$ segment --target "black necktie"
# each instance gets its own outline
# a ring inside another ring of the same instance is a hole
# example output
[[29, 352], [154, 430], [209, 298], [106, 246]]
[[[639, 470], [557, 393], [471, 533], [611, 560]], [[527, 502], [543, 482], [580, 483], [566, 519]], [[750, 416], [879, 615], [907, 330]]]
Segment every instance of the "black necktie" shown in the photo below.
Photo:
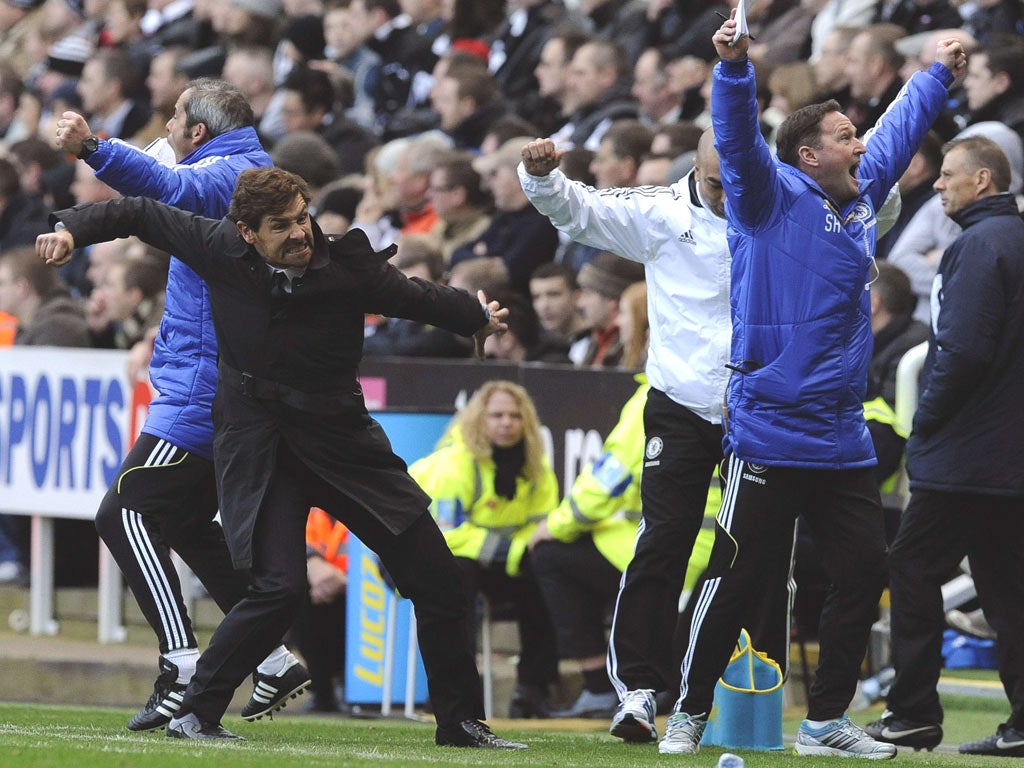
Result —
[[289, 284], [289, 280], [287, 274], [283, 271], [274, 271], [272, 274], [271, 297], [276, 300], [284, 298], [288, 293], [287, 289]]

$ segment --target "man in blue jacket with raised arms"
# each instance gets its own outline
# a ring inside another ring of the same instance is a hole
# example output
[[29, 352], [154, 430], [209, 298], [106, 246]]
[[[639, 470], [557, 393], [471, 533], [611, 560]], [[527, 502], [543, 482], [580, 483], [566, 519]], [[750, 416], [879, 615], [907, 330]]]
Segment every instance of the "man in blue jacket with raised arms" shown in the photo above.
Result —
[[[169, 551], [178, 552], [225, 614], [247, 594], [248, 574], [233, 567], [221, 526], [214, 520], [218, 507], [213, 460], [213, 429], [211, 409], [217, 381], [217, 347], [206, 284], [183, 261], [173, 257], [169, 267], [165, 309], [154, 345], [149, 374], [157, 393], [141, 432], [96, 513], [96, 528], [121, 569], [160, 645], [159, 675], [149, 702], [127, 723], [130, 730], [146, 731], [164, 727], [179, 709], [184, 691], [194, 672], [200, 652]], [[273, 164], [256, 134], [252, 107], [241, 92], [223, 81], [200, 79], [189, 83], [175, 105], [164, 150], [173, 150], [173, 168], [123, 141], [98, 139], [80, 114], [65, 111], [58, 122], [57, 144], [86, 162], [103, 182], [125, 195], [145, 196], [212, 219], [225, 216], [240, 171]], [[243, 710], [245, 719], [254, 719], [281, 707], [288, 697], [305, 689], [310, 681], [306, 669], [281, 645], [256, 670], [254, 694]]]
[[696, 754], [718, 680], [728, 662], [746, 611], [767, 578], [786, 579], [785, 558], [773, 556], [792, 547], [793, 518], [802, 513], [821, 552], [833, 586], [823, 608], [820, 630], [821, 662], [811, 688], [807, 719], [799, 726], [796, 753], [882, 759], [894, 757], [896, 747], [873, 740], [844, 715], [852, 697], [885, 578], [886, 550], [881, 502], [871, 467], [877, 462], [862, 410], [872, 345], [869, 291], [876, 237], [876, 212], [911, 160], [915, 150], [946, 101], [948, 88], [967, 63], [959, 42], [940, 42], [934, 66], [912, 77], [863, 143], [835, 101], [808, 106], [791, 114], [779, 128], [777, 159], [759, 133], [754, 68], [747, 58], [748, 39], [730, 17], [712, 38], [722, 62], [714, 68], [712, 117], [725, 195], [732, 265], [731, 303], [733, 330], [724, 422], [727, 481], [716, 540], [691, 627], [678, 700], [659, 748], [662, 753]]

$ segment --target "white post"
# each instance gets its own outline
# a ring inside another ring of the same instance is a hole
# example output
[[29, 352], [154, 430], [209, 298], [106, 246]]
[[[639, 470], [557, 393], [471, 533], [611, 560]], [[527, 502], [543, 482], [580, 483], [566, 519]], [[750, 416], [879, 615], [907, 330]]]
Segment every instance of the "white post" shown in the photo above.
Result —
[[54, 519], [38, 515], [32, 515], [31, 520], [30, 604], [30, 632], [34, 635], [56, 635], [60, 626], [54, 617]]

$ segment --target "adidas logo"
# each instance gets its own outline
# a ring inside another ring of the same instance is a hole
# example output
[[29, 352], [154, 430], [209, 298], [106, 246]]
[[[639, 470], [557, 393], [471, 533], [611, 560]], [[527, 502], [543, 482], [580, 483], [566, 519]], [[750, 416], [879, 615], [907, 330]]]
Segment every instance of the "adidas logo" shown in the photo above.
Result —
[[693, 235], [692, 230], [687, 230], [678, 237], [678, 241], [690, 245], [695, 245], [696, 241]]

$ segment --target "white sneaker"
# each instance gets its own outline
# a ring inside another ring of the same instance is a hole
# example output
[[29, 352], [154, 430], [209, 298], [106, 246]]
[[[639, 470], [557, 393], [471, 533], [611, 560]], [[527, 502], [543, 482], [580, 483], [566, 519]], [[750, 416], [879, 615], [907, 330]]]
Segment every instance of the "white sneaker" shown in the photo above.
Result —
[[701, 738], [707, 723], [706, 714], [692, 715], [682, 712], [673, 712], [667, 722], [665, 736], [659, 744], [659, 753], [664, 754], [698, 754]]
[[842, 718], [830, 721], [818, 728], [811, 727], [805, 719], [798, 730], [794, 751], [798, 756], [829, 756], [852, 757], [867, 759], [890, 759], [895, 757], [897, 750], [894, 744], [877, 741], [855, 724], [844, 714]]
[[648, 742], [657, 741], [658, 737], [655, 722], [656, 704], [653, 689], [639, 689], [629, 691], [625, 694], [612, 720], [610, 734], [622, 739], [627, 742]]

